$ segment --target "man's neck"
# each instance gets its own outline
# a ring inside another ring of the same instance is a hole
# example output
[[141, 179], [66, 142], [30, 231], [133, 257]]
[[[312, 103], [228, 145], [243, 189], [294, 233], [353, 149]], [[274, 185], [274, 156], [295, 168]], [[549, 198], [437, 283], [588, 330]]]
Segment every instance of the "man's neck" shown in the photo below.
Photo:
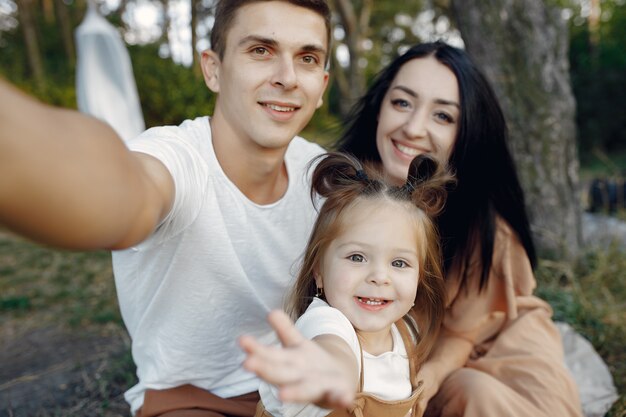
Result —
[[284, 195], [288, 187], [288, 175], [284, 158], [287, 149], [266, 149], [252, 143], [244, 141], [234, 136], [234, 132], [224, 129], [224, 125], [212, 120], [211, 125], [213, 147], [217, 159], [224, 173], [246, 197], [255, 203], [263, 205], [275, 202]]

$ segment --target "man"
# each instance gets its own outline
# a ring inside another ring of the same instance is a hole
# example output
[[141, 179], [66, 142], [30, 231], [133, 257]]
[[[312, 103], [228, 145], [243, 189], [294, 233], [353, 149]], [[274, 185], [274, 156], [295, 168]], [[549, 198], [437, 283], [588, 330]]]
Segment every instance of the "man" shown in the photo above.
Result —
[[244, 356], [236, 341], [241, 334], [249, 334], [268, 344], [276, 338], [264, 318], [270, 309], [280, 307], [285, 290], [291, 282], [294, 264], [303, 249], [315, 216], [308, 194], [306, 165], [322, 149], [295, 136], [308, 122], [320, 103], [329, 78], [325, 68], [329, 53], [330, 13], [324, 0], [223, 0], [217, 5], [215, 26], [211, 36], [212, 50], [202, 53], [202, 67], [206, 86], [218, 94], [213, 117], [185, 121], [181, 126], [150, 129], [129, 144], [129, 152], [108, 127], [71, 112], [48, 109], [0, 83], [0, 163], [12, 178], [0, 178], [0, 220], [17, 231], [45, 243], [76, 249], [114, 248], [113, 264], [121, 311], [132, 340], [139, 383], [125, 394], [133, 412], [143, 417], [155, 415], [253, 415], [258, 379], [241, 367]]

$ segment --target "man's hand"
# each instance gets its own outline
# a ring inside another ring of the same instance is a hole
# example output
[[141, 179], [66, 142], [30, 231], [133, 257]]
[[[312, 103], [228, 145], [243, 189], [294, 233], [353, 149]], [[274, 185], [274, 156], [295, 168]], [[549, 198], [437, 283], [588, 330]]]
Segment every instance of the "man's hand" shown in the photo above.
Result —
[[316, 337], [313, 341], [307, 339], [299, 332], [286, 314], [281, 311], [272, 311], [268, 317], [268, 321], [275, 330], [282, 345], [281, 347], [268, 346], [258, 343], [252, 336], [242, 336], [239, 341], [241, 346], [248, 355], [242, 366], [279, 389], [279, 399], [284, 402], [315, 403], [325, 408], [347, 407], [351, 405], [357, 389], [358, 377], [358, 366], [355, 357], [347, 343], [336, 335], [324, 335]]

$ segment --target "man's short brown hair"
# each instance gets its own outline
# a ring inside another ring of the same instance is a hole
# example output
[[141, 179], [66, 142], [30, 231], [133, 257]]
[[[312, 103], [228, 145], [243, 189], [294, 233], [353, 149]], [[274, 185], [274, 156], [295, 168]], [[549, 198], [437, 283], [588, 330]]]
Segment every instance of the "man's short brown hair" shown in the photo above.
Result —
[[226, 37], [238, 9], [248, 4], [264, 1], [281, 1], [309, 9], [320, 15], [325, 20], [327, 39], [327, 46], [330, 45], [331, 12], [326, 0], [219, 0], [216, 7], [214, 25], [210, 34], [211, 49], [218, 54], [220, 58], [223, 58], [226, 45]]

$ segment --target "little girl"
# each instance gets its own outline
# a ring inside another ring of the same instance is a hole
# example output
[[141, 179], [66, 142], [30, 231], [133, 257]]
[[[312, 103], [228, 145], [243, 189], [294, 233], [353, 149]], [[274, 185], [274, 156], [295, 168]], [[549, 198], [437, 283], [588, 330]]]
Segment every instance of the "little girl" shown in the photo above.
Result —
[[[256, 416], [404, 416], [421, 414], [414, 406], [420, 392], [420, 383], [414, 379], [418, 366], [427, 356], [436, 338], [444, 312], [444, 288], [440, 263], [439, 240], [431, 217], [441, 209], [445, 198], [445, 184], [451, 179], [430, 156], [419, 156], [412, 162], [406, 184], [399, 187], [386, 184], [378, 172], [347, 155], [329, 152], [317, 165], [313, 174], [312, 193], [325, 198], [307, 246], [302, 267], [287, 304], [287, 310], [296, 321], [297, 332], [286, 319], [272, 312], [269, 319], [284, 345], [280, 348], [265, 346], [249, 337], [242, 338], [240, 343], [249, 356], [243, 366], [265, 379], [259, 390], [261, 400]], [[348, 405], [332, 411], [313, 404]], [[299, 403], [287, 402], [297, 398]]]

